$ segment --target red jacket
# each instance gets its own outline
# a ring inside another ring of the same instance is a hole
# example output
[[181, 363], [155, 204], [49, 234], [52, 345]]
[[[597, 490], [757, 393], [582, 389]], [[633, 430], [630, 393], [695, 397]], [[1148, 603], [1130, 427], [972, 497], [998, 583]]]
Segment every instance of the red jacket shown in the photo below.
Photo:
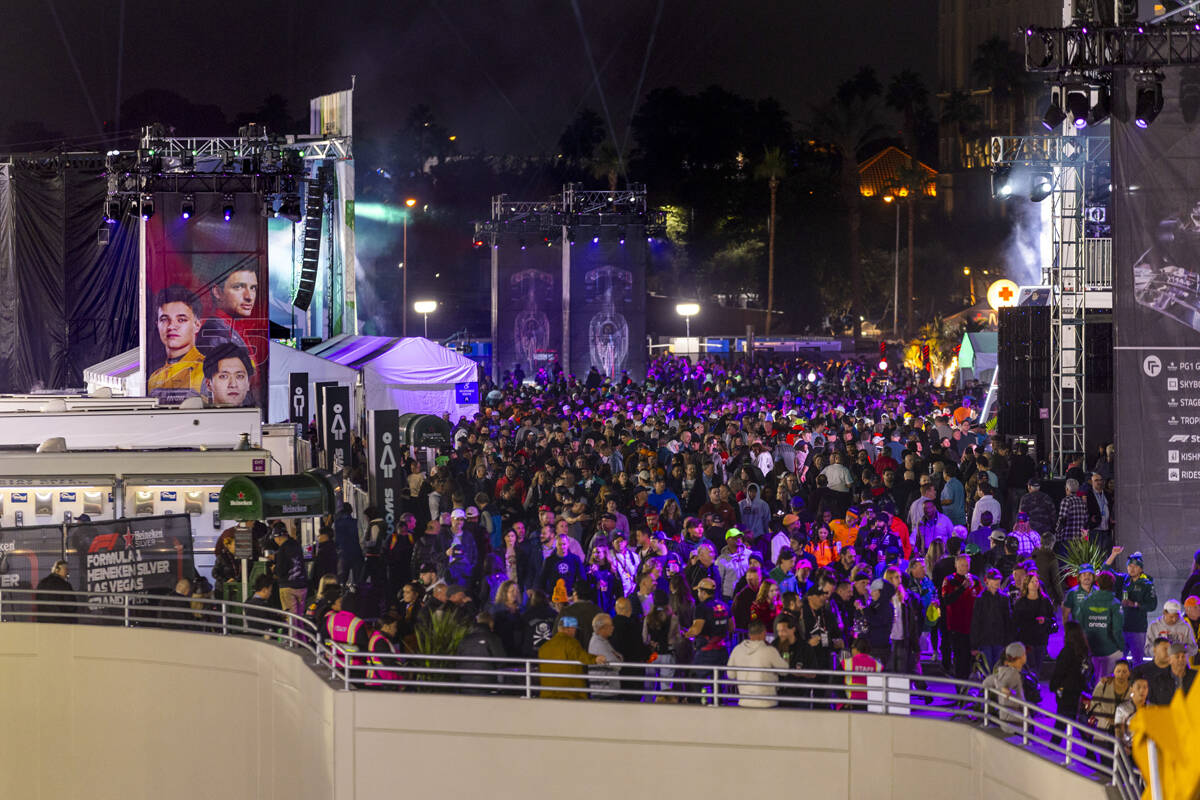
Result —
[[975, 600], [984, 588], [984, 583], [970, 575], [963, 576], [956, 572], [945, 578], [940, 591], [942, 613], [945, 617], [947, 630], [954, 633], [969, 634]]

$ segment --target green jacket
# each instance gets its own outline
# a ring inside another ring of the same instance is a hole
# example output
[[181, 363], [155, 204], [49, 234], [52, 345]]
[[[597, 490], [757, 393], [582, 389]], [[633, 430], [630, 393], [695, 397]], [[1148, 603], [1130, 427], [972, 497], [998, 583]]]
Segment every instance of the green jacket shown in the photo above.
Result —
[[1121, 609], [1113, 593], [1094, 588], [1091, 592], [1085, 594], [1077, 587], [1068, 592], [1063, 604], [1068, 610], [1072, 619], [1081, 625], [1093, 656], [1106, 656], [1116, 652], [1122, 652], [1124, 648], [1123, 626], [1124, 620]]
[[1127, 575], [1120, 577], [1120, 586], [1116, 596], [1122, 600], [1130, 600], [1136, 603], [1136, 607], [1123, 606], [1124, 626], [1124, 631], [1128, 632], [1143, 633], [1148, 630], [1148, 614], [1156, 609], [1158, 605], [1158, 599], [1152, 579], [1143, 573], [1136, 579], [1132, 579]]

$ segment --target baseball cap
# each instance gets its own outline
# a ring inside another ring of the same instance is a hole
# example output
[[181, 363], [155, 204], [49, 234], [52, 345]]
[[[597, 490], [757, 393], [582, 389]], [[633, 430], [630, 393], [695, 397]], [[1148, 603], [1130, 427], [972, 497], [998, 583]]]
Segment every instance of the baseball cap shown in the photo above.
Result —
[[1027, 512], [1018, 512], [1017, 517], [1017, 521], [1029, 521], [1029, 516]]
[[1184, 602], [1183, 605], [1185, 608], [1188, 607], [1200, 606], [1200, 597], [1194, 596], [1189, 596]]
[[783, 517], [782, 522], [783, 527], [787, 528], [799, 521], [799, 517], [795, 514], [788, 514]]
[[452, 519], [459, 518], [465, 518], [467, 513], [462, 509], [457, 508], [452, 511], [450, 515]]
[[698, 582], [694, 588], [696, 590], [700, 590], [702, 589], [715, 592], [716, 586], [715, 582], [711, 578], [705, 577]]
[[811, 570], [816, 568], [811, 559], [805, 557], [798, 560], [795, 569], [807, 568]]
[[452, 584], [447, 587], [447, 598], [452, 597], [459, 593], [465, 593], [464, 587], [458, 584]]
[[1169, 654], [1173, 655], [1178, 654], [1187, 654], [1187, 645], [1183, 643], [1171, 643], [1169, 650]]
[[1163, 604], [1163, 611], [1166, 613], [1174, 613], [1178, 614], [1182, 611], [1182, 607], [1179, 601], [1174, 599], [1170, 599]]
[[870, 587], [870, 591], [874, 592], [877, 591], [883, 591], [885, 581], [881, 578], [876, 578], [871, 582]]
[[[1085, 573], [1089, 573], [1095, 576], [1095, 570], [1092, 564], [1088, 563], [1084, 563], [1079, 565], [1076, 571], [1077, 576]], [[1172, 602], [1174, 601], [1168, 601], [1168, 604]], [[1165, 611], [1166, 606], [1164, 606]]]
[[565, 628], [569, 627], [574, 628], [578, 628], [578, 619], [572, 616], [564, 616], [560, 618], [559, 624], [561, 628]]
[[1143, 565], [1144, 561], [1143, 555], [1140, 551], [1136, 551], [1130, 555], [1127, 559], [1127, 563], [1138, 563], [1139, 565]]
[[437, 571], [435, 564], [431, 562], [422, 562], [419, 567], [418, 573], [435, 572]]
[[1006, 537], [1006, 532], [1000, 529], [996, 529], [991, 532], [989, 536], [989, 541], [994, 542], [1003, 542]]
[[986, 573], [986, 580], [1003, 580], [1003, 575], [998, 569], [994, 568], [989, 568]]
[[478, 507], [473, 506], [466, 508], [465, 517], [478, 517], [480, 514]]
[[743, 536], [743, 532], [735, 527], [727, 530], [725, 537], [727, 541], [732, 538], [739, 537]]

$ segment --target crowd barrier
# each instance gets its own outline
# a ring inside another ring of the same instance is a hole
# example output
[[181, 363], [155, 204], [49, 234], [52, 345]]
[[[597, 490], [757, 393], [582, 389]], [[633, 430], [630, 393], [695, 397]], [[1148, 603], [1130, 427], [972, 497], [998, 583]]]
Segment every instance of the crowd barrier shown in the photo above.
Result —
[[[1067, 766], [1084, 763], [1113, 788], [1121, 800], [1138, 800], [1144, 790], [1144, 781], [1117, 738], [977, 683], [941, 677], [828, 670], [789, 670], [697, 664], [625, 663], [580, 669], [580, 662], [532, 659], [398, 653], [365, 653], [343, 644], [325, 641], [311, 620], [274, 608], [213, 598], [202, 599], [155, 595], [56, 593], [51, 597], [28, 590], [0, 590], [0, 622], [161, 627], [197, 633], [254, 637], [303, 653], [317, 670], [327, 671], [333, 687], [343, 690], [448, 692], [534, 698], [545, 692], [600, 700], [693, 703], [721, 709], [749, 706], [936, 716], [983, 727]], [[553, 679], [554, 685], [543, 686], [542, 678]]]

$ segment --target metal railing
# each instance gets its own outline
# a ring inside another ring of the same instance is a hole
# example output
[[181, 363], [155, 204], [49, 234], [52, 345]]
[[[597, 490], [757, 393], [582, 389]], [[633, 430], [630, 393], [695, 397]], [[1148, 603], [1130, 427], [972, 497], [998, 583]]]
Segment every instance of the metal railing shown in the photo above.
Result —
[[183, 598], [167, 595], [0, 590], [0, 621], [164, 628], [196, 633], [249, 636], [304, 653], [341, 690], [457, 692], [526, 698], [548, 696], [599, 700], [692, 703], [714, 708], [771, 707], [929, 716], [978, 725], [1011, 740], [1016, 738], [1033, 752], [1068, 767], [1088, 767], [1124, 800], [1139, 800], [1145, 784], [1120, 741], [1112, 735], [973, 682], [942, 677], [829, 670], [794, 670], [677, 663], [624, 663], [587, 667], [577, 661], [424, 654], [364, 652], [350, 645], [325, 641], [311, 620], [276, 608], [218, 599]]
[[1085, 766], [1115, 788], [1122, 800], [1136, 800], [1142, 795], [1142, 779], [1120, 741], [1112, 735], [973, 682], [941, 677], [806, 669], [801, 671], [719, 665], [622, 663], [589, 668], [576, 661], [391, 653], [365, 653], [341, 643], [325, 642], [319, 658], [333, 681], [344, 689], [444, 691], [528, 698], [543, 696], [655, 702], [690, 702], [716, 708], [735, 706], [800, 708], [814, 710], [841, 710], [942, 717], [994, 729], [1006, 738], [1019, 736], [1021, 744], [1065, 766]]
[[0, 591], [0, 622], [29, 622], [134, 627], [166, 628], [196, 633], [254, 636], [312, 654], [314, 664], [319, 663], [319, 632], [309, 619], [272, 607], [213, 598], [181, 598], [169, 595], [115, 593], [47, 592], [8, 589]]

